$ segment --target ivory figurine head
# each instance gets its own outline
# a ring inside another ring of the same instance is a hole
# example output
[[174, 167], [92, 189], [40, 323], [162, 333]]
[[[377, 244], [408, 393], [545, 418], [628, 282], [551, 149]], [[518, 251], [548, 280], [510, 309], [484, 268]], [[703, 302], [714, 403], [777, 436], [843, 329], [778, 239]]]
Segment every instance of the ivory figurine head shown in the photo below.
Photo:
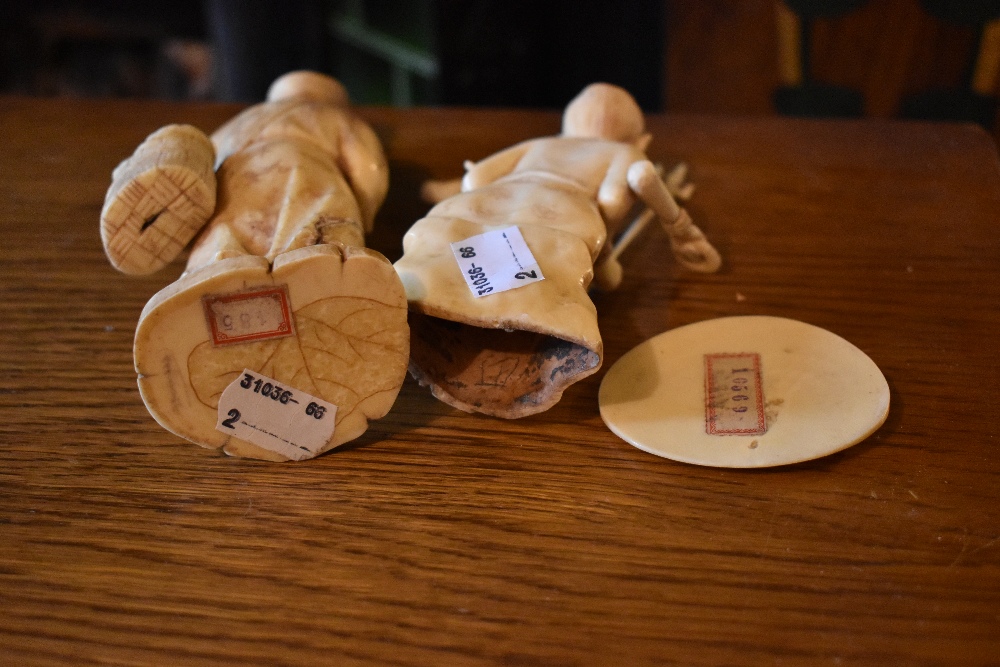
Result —
[[346, 88], [335, 79], [329, 76], [315, 72], [307, 71], [294, 71], [281, 76], [272, 83], [267, 94], [267, 101], [271, 102], [296, 99], [319, 102], [325, 102], [338, 107], [348, 106], [350, 100]]
[[562, 134], [568, 136], [597, 138], [628, 143], [633, 143], [644, 134], [644, 120], [642, 111], [631, 95], [622, 88], [607, 83], [596, 83], [588, 86], [569, 103], [563, 115]]

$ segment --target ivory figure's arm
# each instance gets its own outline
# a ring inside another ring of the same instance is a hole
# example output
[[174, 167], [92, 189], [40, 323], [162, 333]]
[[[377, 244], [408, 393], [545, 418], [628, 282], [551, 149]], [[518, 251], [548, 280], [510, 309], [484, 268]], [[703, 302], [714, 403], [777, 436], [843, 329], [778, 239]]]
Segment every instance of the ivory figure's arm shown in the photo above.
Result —
[[715, 272], [721, 265], [721, 256], [709, 242], [684, 209], [680, 208], [657, 173], [653, 164], [646, 159], [634, 163], [628, 168], [627, 179], [630, 187], [642, 201], [654, 211], [670, 236], [672, 248], [676, 259], [683, 267], [700, 272]]
[[386, 197], [388, 186], [388, 165], [384, 152], [375, 132], [360, 119], [352, 118], [347, 122], [341, 136], [341, 149], [339, 165], [354, 193], [363, 217], [364, 232], [371, 233], [375, 215]]
[[632, 163], [627, 170], [627, 183], [631, 190], [648, 206], [653, 210], [668, 229], [677, 221], [681, 214], [681, 209], [673, 198], [656, 172], [655, 166], [649, 160], [642, 160]]
[[423, 201], [429, 204], [437, 204], [451, 197], [460, 193], [462, 189], [462, 178], [439, 180], [427, 180], [422, 184], [420, 194]]
[[598, 190], [597, 201], [601, 214], [607, 225], [609, 234], [615, 234], [635, 203], [635, 195], [630, 187], [627, 177], [630, 165], [641, 157], [628, 151], [615, 154], [610, 163], [605, 176]]
[[512, 172], [518, 163], [531, 147], [532, 141], [527, 141], [494, 154], [477, 163], [467, 164], [467, 172], [462, 181], [462, 191], [468, 191], [478, 188], [490, 183]]

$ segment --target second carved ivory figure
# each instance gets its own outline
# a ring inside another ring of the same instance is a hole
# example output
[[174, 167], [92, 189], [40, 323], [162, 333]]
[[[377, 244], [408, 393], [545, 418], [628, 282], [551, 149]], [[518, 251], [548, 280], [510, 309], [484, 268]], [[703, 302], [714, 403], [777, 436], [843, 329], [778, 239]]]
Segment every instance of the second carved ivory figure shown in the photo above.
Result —
[[[626, 90], [607, 84], [594, 84], [584, 89], [565, 109], [561, 135], [525, 141], [467, 167], [459, 192], [442, 200], [404, 235], [404, 255], [395, 265], [405, 287], [410, 306], [411, 346], [410, 372], [438, 398], [459, 409], [513, 419], [544, 411], [558, 402], [565, 388], [599, 370], [603, 353], [595, 306], [586, 292], [596, 273], [598, 286], [614, 290], [622, 278], [616, 254], [607, 241], [623, 230], [638, 199], [667, 229], [675, 257], [683, 267], [709, 273], [720, 267], [720, 256], [677, 203], [645, 154], [649, 139], [641, 110]], [[468, 286], [450, 244], [516, 225], [545, 278], [508, 291], [476, 297]]]
[[134, 353], [140, 393], [151, 414], [166, 429], [193, 442], [237, 455], [274, 460], [305, 459], [362, 435], [370, 419], [383, 417], [393, 404], [406, 374], [409, 346], [405, 293], [392, 265], [382, 255], [364, 247], [364, 233], [369, 232], [388, 187], [388, 166], [376, 134], [349, 109], [346, 91], [337, 81], [317, 73], [295, 72], [275, 80], [265, 102], [245, 110], [208, 137], [192, 126], [169, 126], [154, 133], [115, 171], [102, 214], [102, 237], [110, 262], [126, 273], [149, 273], [175, 258], [197, 233], [184, 274], [146, 303], [135, 334]]

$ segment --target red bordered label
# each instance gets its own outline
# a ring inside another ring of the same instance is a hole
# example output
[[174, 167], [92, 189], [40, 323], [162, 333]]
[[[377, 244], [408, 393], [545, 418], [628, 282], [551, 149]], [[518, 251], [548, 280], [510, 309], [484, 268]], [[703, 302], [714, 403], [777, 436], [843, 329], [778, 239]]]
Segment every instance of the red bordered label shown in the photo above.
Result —
[[763, 435], [767, 429], [764, 408], [760, 356], [756, 353], [720, 353], [705, 355], [706, 433], [714, 435]]
[[283, 286], [254, 288], [243, 292], [223, 295], [207, 295], [203, 297], [204, 312], [214, 345], [218, 346], [257, 341], [294, 335], [294, 329], [289, 302], [287, 287]]

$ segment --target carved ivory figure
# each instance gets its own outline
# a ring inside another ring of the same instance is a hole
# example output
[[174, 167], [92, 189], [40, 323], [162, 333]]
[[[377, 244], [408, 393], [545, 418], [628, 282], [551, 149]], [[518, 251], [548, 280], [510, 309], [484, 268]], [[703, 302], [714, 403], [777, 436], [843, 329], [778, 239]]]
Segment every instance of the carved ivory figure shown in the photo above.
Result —
[[[586, 291], [596, 273], [600, 287], [614, 289], [622, 278], [616, 255], [607, 242], [624, 228], [637, 201], [643, 202], [667, 229], [676, 259], [688, 269], [707, 272], [718, 270], [721, 258], [684, 210], [680, 209], [644, 152], [649, 140], [640, 108], [625, 90], [606, 84], [591, 84], [566, 107], [561, 135], [523, 142], [467, 167], [460, 192], [441, 201], [404, 236], [404, 255], [395, 265], [406, 289], [411, 315], [411, 374], [441, 400], [459, 409], [513, 419], [544, 411], [557, 403], [566, 387], [597, 371], [602, 363], [602, 345], [595, 308]], [[467, 285], [449, 244], [493, 230], [517, 226], [545, 278], [522, 287], [476, 298]], [[440, 184], [424, 191], [445, 195], [448, 186]]]
[[[128, 273], [154, 272], [177, 256], [196, 235], [184, 274], [146, 303], [136, 331], [134, 353], [140, 393], [152, 416], [166, 429], [197, 444], [237, 455], [274, 460], [305, 459], [362, 435], [370, 419], [383, 417], [393, 404], [406, 373], [409, 341], [405, 294], [393, 267], [383, 256], [363, 246], [388, 187], [387, 161], [375, 133], [349, 109], [346, 91], [337, 81], [317, 73], [295, 72], [275, 80], [265, 102], [245, 110], [208, 137], [192, 126], [168, 126], [154, 133], [115, 170], [102, 214], [101, 231], [107, 255], [116, 268]], [[328, 425], [335, 412], [334, 430], [306, 447], [298, 442], [295, 429]], [[248, 429], [266, 433], [256, 443], [235, 434]], [[232, 386], [232, 394], [224, 412], [219, 409], [222, 393]], [[337, 409], [318, 409], [323, 400]]]

